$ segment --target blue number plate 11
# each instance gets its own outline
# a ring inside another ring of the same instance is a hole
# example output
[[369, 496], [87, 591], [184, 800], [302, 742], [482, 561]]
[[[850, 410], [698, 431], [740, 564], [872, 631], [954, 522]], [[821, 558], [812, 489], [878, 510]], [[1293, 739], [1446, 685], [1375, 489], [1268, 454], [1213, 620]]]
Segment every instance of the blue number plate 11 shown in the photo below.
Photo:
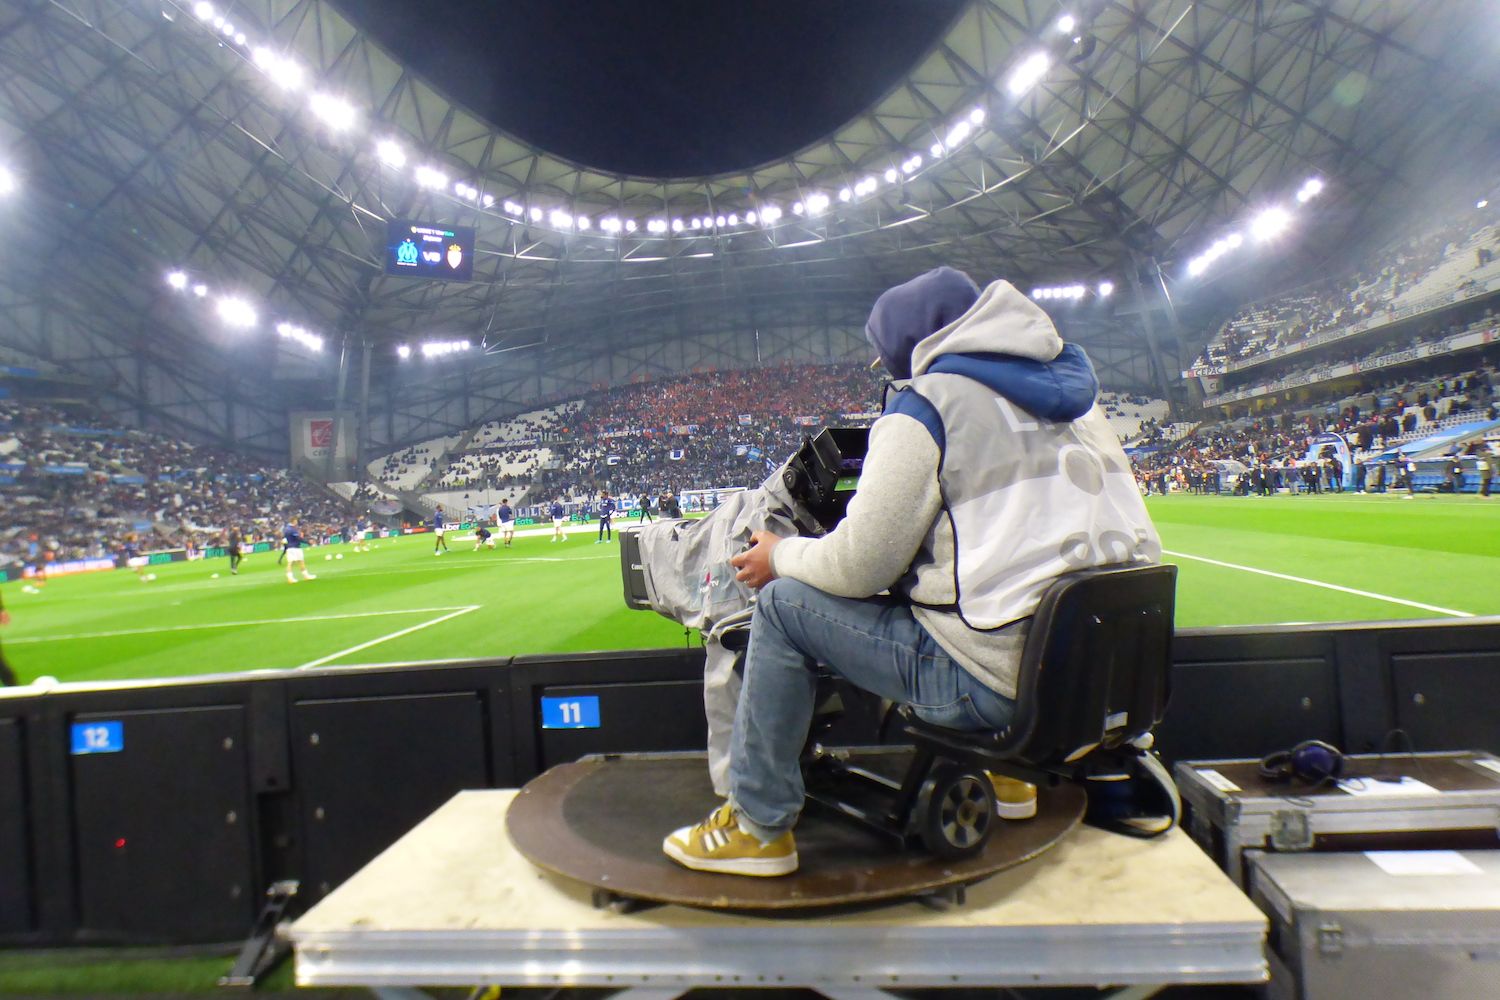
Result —
[[541, 697], [542, 729], [600, 729], [600, 709], [598, 696]]

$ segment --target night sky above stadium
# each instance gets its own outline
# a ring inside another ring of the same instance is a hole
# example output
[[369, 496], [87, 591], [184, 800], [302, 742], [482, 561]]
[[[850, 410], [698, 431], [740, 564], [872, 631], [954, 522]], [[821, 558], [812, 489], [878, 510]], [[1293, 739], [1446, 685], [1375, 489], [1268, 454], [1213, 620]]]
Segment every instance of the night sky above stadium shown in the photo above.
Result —
[[741, 169], [772, 160], [816, 141], [873, 103], [901, 79], [937, 41], [962, 6], [962, 0], [455, 0], [339, 0], [339, 5], [354, 22], [447, 95], [503, 129], [551, 153], [600, 169], [647, 176], [693, 176]]

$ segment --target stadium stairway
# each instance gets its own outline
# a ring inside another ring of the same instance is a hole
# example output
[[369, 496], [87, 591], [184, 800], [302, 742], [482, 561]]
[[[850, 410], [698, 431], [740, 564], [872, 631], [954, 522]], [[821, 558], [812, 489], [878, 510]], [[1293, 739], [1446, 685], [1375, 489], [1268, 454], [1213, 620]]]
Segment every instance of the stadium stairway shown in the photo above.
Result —
[[457, 456], [466, 452], [481, 425], [476, 425], [463, 431], [453, 446], [443, 452], [434, 462], [429, 472], [410, 489], [412, 493], [419, 495], [436, 487], [441, 481]]

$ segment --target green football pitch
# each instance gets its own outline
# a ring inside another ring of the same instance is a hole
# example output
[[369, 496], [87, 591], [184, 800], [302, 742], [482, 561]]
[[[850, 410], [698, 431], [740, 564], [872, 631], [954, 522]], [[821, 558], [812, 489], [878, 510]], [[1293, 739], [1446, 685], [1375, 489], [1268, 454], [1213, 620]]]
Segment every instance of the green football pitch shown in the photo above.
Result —
[[[680, 646], [688, 640], [680, 626], [649, 612], [632, 611], [623, 605], [618, 544], [595, 544], [591, 533], [577, 532], [564, 543], [552, 543], [546, 531], [517, 537], [513, 548], [475, 552], [466, 532], [450, 534], [451, 551], [435, 558], [430, 534], [379, 540], [373, 552], [357, 554], [340, 545], [309, 549], [308, 566], [318, 579], [289, 586], [273, 552], [248, 557], [238, 576], [230, 576], [224, 559], [156, 566], [157, 580], [144, 584], [128, 571], [57, 578], [35, 595], [10, 582], [3, 591], [13, 623], [3, 631], [3, 652], [24, 681], [46, 674], [64, 681], [96, 681], [196, 675], [231, 671], [495, 657], [524, 654]], [[1170, 560], [1179, 564], [1178, 625], [1189, 626], [1500, 615], [1500, 499], [1344, 495], [1255, 498], [1174, 496], [1147, 500]]]

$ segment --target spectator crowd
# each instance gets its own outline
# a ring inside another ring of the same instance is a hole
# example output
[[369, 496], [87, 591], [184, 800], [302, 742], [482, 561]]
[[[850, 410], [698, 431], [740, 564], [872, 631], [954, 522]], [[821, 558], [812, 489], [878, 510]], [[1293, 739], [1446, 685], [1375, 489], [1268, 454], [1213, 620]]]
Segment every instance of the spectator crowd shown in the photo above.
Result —
[[1488, 267], [1500, 242], [1500, 227], [1495, 226], [1496, 208], [1466, 210], [1461, 216], [1419, 235], [1403, 238], [1373, 254], [1351, 273], [1311, 284], [1286, 294], [1246, 306], [1225, 323], [1192, 367], [1194, 372], [1207, 373], [1297, 344], [1322, 332], [1346, 327], [1383, 313], [1395, 317], [1398, 299], [1456, 254], [1464, 244], [1475, 244], [1454, 278], [1455, 288], [1465, 283], [1463, 271]]
[[322, 489], [307, 484], [283, 470], [260, 468], [239, 454], [125, 428], [85, 407], [0, 400], [0, 494], [7, 511], [0, 533], [0, 565], [17, 561], [55, 561], [114, 557], [128, 534], [138, 534], [140, 549], [201, 548], [219, 542], [231, 527], [248, 536], [279, 536], [282, 524], [294, 516], [304, 523], [304, 532], [337, 531], [347, 522], [344, 505]]

